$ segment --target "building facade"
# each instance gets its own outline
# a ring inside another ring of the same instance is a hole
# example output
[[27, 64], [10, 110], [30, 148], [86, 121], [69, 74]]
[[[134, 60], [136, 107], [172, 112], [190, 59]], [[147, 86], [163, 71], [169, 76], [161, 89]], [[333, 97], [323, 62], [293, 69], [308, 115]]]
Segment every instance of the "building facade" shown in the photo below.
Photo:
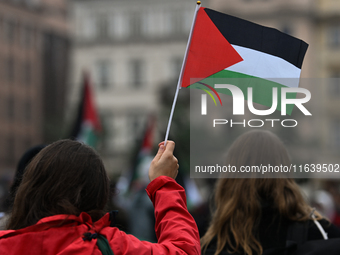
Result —
[[105, 135], [102, 150], [105, 156], [109, 171], [119, 172], [128, 165], [126, 156], [136, 144], [136, 139], [140, 138], [149, 114], [158, 114], [160, 109], [160, 91], [165, 83], [173, 82], [173, 96], [181, 66], [192, 21], [196, 3], [189, 0], [160, 1], [156, 0], [103, 0], [99, 1], [79, 0], [73, 0], [71, 9], [72, 27], [74, 35], [72, 53], [72, 75], [70, 83], [73, 89], [70, 101], [75, 104], [79, 99], [79, 92], [83, 71], [88, 70], [92, 78], [96, 100], [103, 123]]
[[60, 137], [60, 133], [63, 116], [64, 102], [66, 86], [66, 75], [69, 47], [66, 4], [65, 0], [32, 0], [20, 1], [8, 0], [0, 2], [0, 112], [0, 173], [13, 173], [19, 159], [28, 148], [35, 145], [50, 142]]

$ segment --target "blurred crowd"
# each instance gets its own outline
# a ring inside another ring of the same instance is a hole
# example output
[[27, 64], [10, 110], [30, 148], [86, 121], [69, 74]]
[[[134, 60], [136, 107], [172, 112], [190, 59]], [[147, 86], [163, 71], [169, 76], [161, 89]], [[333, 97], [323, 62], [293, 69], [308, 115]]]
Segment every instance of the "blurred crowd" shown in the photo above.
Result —
[[[145, 189], [149, 182], [147, 175], [148, 170], [152, 157], [143, 157], [139, 165], [138, 172], [135, 177], [121, 176], [120, 178], [111, 180], [111, 197], [108, 204], [107, 211], [117, 210], [117, 226], [121, 229], [136, 236], [141, 239], [156, 242], [157, 240], [154, 229], [154, 225], [155, 217], [152, 203], [145, 192]], [[340, 184], [338, 180], [315, 180], [297, 179], [301, 191], [309, 205], [317, 210], [323, 216], [340, 229]], [[214, 205], [212, 201], [214, 194], [214, 187], [218, 180], [212, 179], [200, 180], [198, 185], [196, 180], [180, 173], [176, 180], [181, 185], [186, 188], [188, 207], [189, 211], [193, 216], [197, 224], [201, 238], [206, 232], [211, 218], [211, 214], [214, 209]], [[2, 176], [0, 183], [0, 207], [1, 229], [5, 229], [6, 214], [10, 212], [14, 201], [15, 193], [22, 179], [23, 174], [27, 165], [32, 159], [46, 145], [37, 145], [27, 150], [17, 164], [16, 172], [13, 179], [8, 176]]]

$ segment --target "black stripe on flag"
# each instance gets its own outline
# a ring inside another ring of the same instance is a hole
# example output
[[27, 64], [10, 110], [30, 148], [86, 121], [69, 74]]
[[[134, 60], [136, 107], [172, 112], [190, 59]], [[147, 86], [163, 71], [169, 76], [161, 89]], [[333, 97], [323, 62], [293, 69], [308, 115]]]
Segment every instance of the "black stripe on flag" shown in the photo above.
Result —
[[308, 47], [308, 44], [301, 40], [281, 32], [279, 30], [267, 27], [235, 17], [206, 8], [205, 9], [206, 13], [215, 25], [230, 44], [241, 46], [276, 56], [281, 58], [301, 69], [303, 60]]

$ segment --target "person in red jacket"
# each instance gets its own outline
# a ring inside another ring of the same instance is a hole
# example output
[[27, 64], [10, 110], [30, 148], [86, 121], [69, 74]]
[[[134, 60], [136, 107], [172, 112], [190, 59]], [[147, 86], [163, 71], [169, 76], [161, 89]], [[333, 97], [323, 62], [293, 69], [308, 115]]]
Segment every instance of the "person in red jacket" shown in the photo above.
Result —
[[100, 157], [93, 149], [79, 142], [68, 140], [60, 140], [46, 147], [36, 156], [28, 166], [16, 195], [11, 216], [5, 231], [0, 231], [0, 254], [41, 254], [48, 255], [57, 254], [61, 255], [74, 254], [94, 255], [101, 254], [200, 254], [200, 249], [198, 229], [194, 220], [187, 210], [185, 191], [174, 179], [178, 172], [178, 160], [173, 156], [174, 142], [169, 141], [165, 147], [163, 143], [160, 144], [158, 152], [151, 164], [149, 171], [150, 182], [146, 190], [155, 208], [155, 227], [158, 243], [152, 243], [139, 240], [133, 236], [121, 231], [112, 225], [110, 212], [105, 214], [104, 209], [109, 196], [109, 180]]

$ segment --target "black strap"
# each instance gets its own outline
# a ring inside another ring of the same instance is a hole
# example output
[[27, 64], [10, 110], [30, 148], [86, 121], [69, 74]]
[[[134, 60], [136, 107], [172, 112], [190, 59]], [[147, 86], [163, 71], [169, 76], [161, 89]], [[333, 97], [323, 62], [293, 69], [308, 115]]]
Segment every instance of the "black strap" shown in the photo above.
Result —
[[290, 223], [287, 232], [287, 242], [296, 242], [297, 244], [301, 244], [306, 242], [308, 238], [308, 228], [309, 223], [308, 219], [307, 221], [297, 221]]
[[115, 227], [116, 225], [116, 217], [118, 213], [118, 210], [113, 210], [109, 212], [110, 227]]
[[276, 248], [272, 248], [264, 250], [263, 255], [274, 255], [281, 254], [288, 255], [293, 254], [297, 249], [299, 247], [297, 246], [306, 242], [308, 237], [308, 227], [309, 221], [304, 221], [302, 222], [291, 222], [288, 227], [287, 231], [286, 246], [284, 247]]

